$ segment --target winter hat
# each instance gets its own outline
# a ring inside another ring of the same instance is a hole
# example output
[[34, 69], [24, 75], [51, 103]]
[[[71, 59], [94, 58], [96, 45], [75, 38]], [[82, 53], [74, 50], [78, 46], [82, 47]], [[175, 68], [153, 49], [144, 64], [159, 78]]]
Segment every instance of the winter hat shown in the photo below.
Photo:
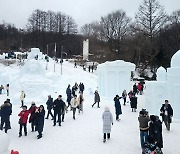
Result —
[[106, 111], [110, 111], [109, 107], [107, 106], [105, 106], [104, 110]]
[[35, 104], [34, 100], [31, 104], [31, 105], [35, 105]]
[[150, 118], [154, 123], [156, 120], [156, 116], [155, 115], [151, 115]]
[[8, 102], [10, 102], [10, 99], [8, 98], [5, 100]]

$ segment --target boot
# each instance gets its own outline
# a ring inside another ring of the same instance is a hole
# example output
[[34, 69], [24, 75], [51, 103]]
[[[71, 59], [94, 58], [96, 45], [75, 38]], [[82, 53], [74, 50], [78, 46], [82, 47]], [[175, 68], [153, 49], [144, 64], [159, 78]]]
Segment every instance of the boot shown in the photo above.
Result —
[[38, 135], [37, 139], [43, 138], [42, 137], [41, 133], [40, 135]]

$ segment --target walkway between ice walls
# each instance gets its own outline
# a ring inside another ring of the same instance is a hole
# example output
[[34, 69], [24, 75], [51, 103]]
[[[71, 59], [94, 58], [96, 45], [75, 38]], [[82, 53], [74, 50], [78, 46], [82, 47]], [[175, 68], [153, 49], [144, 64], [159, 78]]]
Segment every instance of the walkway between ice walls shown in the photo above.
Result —
[[171, 59], [171, 63], [170, 68], [167, 68], [167, 72], [163, 67], [159, 67], [157, 71], [157, 81], [147, 81], [146, 84], [146, 89], [145, 96], [146, 94], [145, 105], [146, 109], [150, 112], [148, 113], [159, 115], [160, 113], [160, 108], [162, 104], [163, 104], [165, 99], [168, 99], [170, 104], [171, 104], [174, 111], [174, 115], [173, 117], [174, 121], [179, 122], [180, 122], [180, 111], [179, 113], [180, 105], [180, 50], [176, 52]]

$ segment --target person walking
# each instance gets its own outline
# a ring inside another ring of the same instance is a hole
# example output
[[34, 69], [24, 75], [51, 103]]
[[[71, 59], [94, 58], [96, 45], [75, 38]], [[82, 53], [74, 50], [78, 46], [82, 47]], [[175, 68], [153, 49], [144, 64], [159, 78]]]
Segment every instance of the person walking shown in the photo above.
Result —
[[138, 91], [136, 83], [133, 85], [133, 92], [135, 95]]
[[22, 111], [17, 115], [20, 117], [19, 122], [20, 126], [19, 133], [19, 137], [23, 136], [22, 135], [22, 129], [24, 126], [24, 133], [26, 137], [27, 135], [27, 123], [29, 112], [27, 109], [27, 107], [25, 104], [22, 108]]
[[137, 106], [137, 98], [133, 92], [131, 99], [130, 97], [130, 102], [132, 110], [132, 112], [136, 112]]
[[46, 103], [48, 112], [47, 115], [48, 116], [44, 119], [48, 119], [49, 115], [50, 114], [52, 118], [51, 120], [53, 120], [53, 115], [51, 111], [53, 106], [53, 99], [50, 94], [49, 96], [48, 94], [48, 99]]
[[100, 100], [100, 96], [97, 90], [96, 90], [94, 94], [94, 105], [93, 103], [92, 108], [97, 102], [97, 107], [100, 108], [99, 104]]
[[79, 105], [78, 102], [77, 95], [75, 95], [74, 98], [71, 99], [71, 104], [73, 112], [73, 118], [75, 121], [75, 115], [77, 106]]
[[83, 114], [83, 104], [84, 100], [82, 92], [80, 92], [80, 94], [78, 98], [78, 102], [79, 106], [78, 104], [79, 115], [81, 111]]
[[4, 90], [4, 88], [2, 84], [0, 87], [0, 94], [2, 94], [2, 90]]
[[106, 140], [106, 133], [107, 135], [107, 139], [110, 139], [111, 127], [112, 124], [113, 126], [113, 117], [111, 112], [110, 111], [109, 107], [105, 107], [104, 111], [102, 115], [103, 125], [103, 141], [105, 144]]
[[162, 120], [165, 124], [167, 130], [170, 131], [170, 124], [172, 121], [173, 114], [173, 110], [171, 106], [172, 105], [170, 105], [168, 100], [165, 100], [165, 104], [162, 104], [162, 106], [160, 110], [161, 113], [159, 114], [162, 116]]
[[79, 93], [82, 93], [83, 94], [85, 88], [83, 83], [80, 82], [79, 87]]
[[32, 102], [31, 105], [31, 106], [28, 111], [29, 111], [30, 114], [29, 123], [31, 123], [31, 130], [32, 132], [37, 131], [37, 116], [35, 112], [37, 108], [36, 104], [34, 103], [36, 102]]
[[139, 121], [140, 136], [140, 140], [141, 144], [142, 152], [144, 152], [144, 145], [147, 141], [148, 132], [149, 128], [148, 123], [150, 120], [148, 113], [145, 109], [142, 109], [139, 113], [138, 121]]
[[24, 105], [24, 100], [26, 96], [24, 91], [21, 91], [20, 99], [21, 103], [21, 107], [25, 106]]
[[160, 121], [158, 116], [152, 115], [151, 114], [150, 119], [151, 121], [149, 125], [149, 136], [152, 137], [156, 144], [160, 149], [163, 148], [163, 144], [162, 131], [162, 122]]
[[115, 108], [116, 120], [119, 121], [120, 119], [119, 120], [119, 115], [123, 114], [122, 113], [120, 101], [121, 98], [123, 98], [118, 96], [120, 95], [116, 95], [114, 98]]
[[41, 105], [40, 106], [37, 110], [36, 108], [37, 120], [37, 129], [38, 133], [37, 138], [38, 139], [42, 138], [42, 134], [44, 126], [44, 120], [45, 112], [44, 107], [45, 106]]
[[77, 96], [78, 90], [78, 84], [76, 82], [75, 84], [72, 88], [72, 92], [73, 98], [76, 94]]
[[10, 116], [12, 112], [11, 104], [9, 103], [7, 102], [9, 101], [5, 101], [3, 105], [0, 106], [1, 116], [1, 121], [0, 130], [4, 130], [3, 129], [5, 123], [5, 133], [7, 133], [8, 128], [9, 130], [10, 124]]
[[125, 89], [124, 89], [122, 93], [122, 97], [124, 101], [124, 104], [122, 105], [126, 105], [126, 101], [127, 93]]
[[77, 62], [75, 60], [74, 67], [75, 68], [77, 68]]
[[[61, 113], [64, 108], [62, 99], [62, 95], [59, 95], [57, 99], [55, 100], [53, 104], [54, 114], [54, 125], [52, 126], [56, 126], [56, 123], [58, 121], [59, 122], [59, 126], [61, 126], [61, 114], [63, 113]], [[56, 117], [58, 116], [58, 119], [56, 122]]]
[[61, 111], [62, 118], [62, 122], [64, 122], [65, 114], [66, 112], [67, 114], [67, 107], [65, 102], [61, 99], [62, 110]]
[[6, 88], [7, 94], [8, 97], [9, 95], [9, 84], [7, 84], [5, 88]]
[[70, 103], [72, 98], [72, 94], [70, 86], [70, 84], [69, 84], [66, 90], [67, 100], [68, 105], [67, 108], [67, 110], [70, 105], [71, 107], [71, 103]]

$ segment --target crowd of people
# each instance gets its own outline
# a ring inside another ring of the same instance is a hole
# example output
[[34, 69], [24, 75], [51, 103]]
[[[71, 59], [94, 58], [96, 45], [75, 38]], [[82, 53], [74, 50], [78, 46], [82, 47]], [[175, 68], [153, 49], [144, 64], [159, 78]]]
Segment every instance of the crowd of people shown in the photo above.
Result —
[[[49, 119], [49, 114], [53, 122], [53, 126], [57, 126], [55, 125], [61, 126], [65, 119], [65, 115], [68, 111], [68, 110], [72, 111], [72, 117], [75, 121], [76, 117], [76, 110], [78, 110], [78, 114], [83, 113], [83, 106], [84, 100], [83, 93], [85, 88], [83, 83], [78, 84], [76, 83], [71, 87], [70, 83], [67, 87], [66, 92], [66, 102], [62, 99], [62, 95], [58, 95], [58, 96], [54, 101], [50, 94], [46, 102], [47, 108], [47, 113], [45, 118], [45, 109], [43, 105], [37, 107], [35, 102], [32, 102], [30, 108], [24, 105], [24, 100], [26, 96], [25, 92], [21, 91], [20, 99], [22, 111], [18, 114], [19, 118], [19, 137], [21, 137], [23, 130], [26, 137], [27, 135], [27, 123], [29, 122], [31, 125], [31, 131], [33, 132], [38, 131], [37, 139], [42, 138], [42, 134], [44, 126], [44, 119]], [[142, 109], [139, 113], [138, 122], [139, 120], [140, 137], [140, 141], [142, 150], [142, 154], [149, 154], [153, 152], [157, 154], [162, 154], [163, 143], [162, 128], [162, 123], [164, 121], [167, 131], [170, 131], [170, 123], [172, 122], [173, 110], [167, 99], [165, 102], [160, 109], [160, 116], [162, 116], [162, 121], [161, 121], [157, 115], [149, 115], [146, 109]], [[120, 97], [118, 94], [114, 97], [115, 116], [116, 115], [115, 119], [120, 122], [120, 115], [122, 114], [122, 110], [120, 100], [121, 99], [123, 100], [123, 104], [125, 107], [130, 100], [130, 107], [131, 105], [132, 112], [136, 112], [137, 106], [137, 94], [143, 95], [143, 90], [142, 85], [138, 87], [135, 83], [132, 89], [128, 94], [124, 89]], [[8, 129], [11, 129], [10, 118], [12, 111], [12, 105], [9, 98], [0, 106], [1, 123], [0, 128], [1, 130], [5, 129], [5, 133], [7, 133]], [[108, 106], [106, 106], [104, 111], [102, 115], [103, 125], [103, 142], [106, 142], [106, 139], [110, 140], [111, 127], [113, 124], [113, 116]], [[97, 90], [95, 90], [94, 95], [94, 101], [92, 105], [92, 109], [96, 103], [98, 108], [100, 108], [100, 100], [101, 102], [100, 96]], [[127, 102], [127, 96], [130, 99]]]
[[[69, 84], [66, 90], [67, 98], [66, 102], [67, 101], [68, 105], [63, 101], [62, 96], [63, 95], [58, 95], [57, 99], [53, 100], [53, 99], [50, 94], [49, 96], [48, 94], [48, 98], [46, 102], [47, 108], [47, 115], [45, 118], [45, 109], [43, 105], [40, 105], [38, 108], [33, 100], [30, 107], [29, 110], [26, 104], [25, 106], [24, 100], [26, 96], [25, 92], [22, 90], [19, 98], [21, 103], [20, 108], [22, 108], [22, 111], [18, 114], [19, 118], [19, 137], [23, 136], [22, 135], [23, 130], [24, 131], [24, 135], [27, 136], [27, 123], [29, 122], [31, 125], [31, 132], [37, 131], [38, 132], [37, 139], [38, 139], [42, 138], [42, 134], [44, 126], [44, 119], [48, 119], [50, 114], [51, 116], [51, 120], [53, 120], [53, 125], [54, 127], [58, 123], [59, 126], [61, 126], [61, 123], [64, 122], [65, 115], [68, 111], [69, 106], [71, 108], [70, 109], [73, 113], [73, 118], [75, 121], [76, 117], [76, 109], [78, 109], [78, 114], [83, 113], [83, 101], [84, 103], [83, 93], [85, 88], [83, 83], [78, 84], [76, 82], [73, 87], [72, 85], [72, 90]], [[8, 129], [11, 129], [10, 120], [10, 116], [12, 113], [12, 104], [10, 103], [10, 99], [7, 99], [4, 103], [4, 104], [0, 106], [0, 111], [1, 121], [0, 130], [5, 130], [5, 133], [7, 133]]]

